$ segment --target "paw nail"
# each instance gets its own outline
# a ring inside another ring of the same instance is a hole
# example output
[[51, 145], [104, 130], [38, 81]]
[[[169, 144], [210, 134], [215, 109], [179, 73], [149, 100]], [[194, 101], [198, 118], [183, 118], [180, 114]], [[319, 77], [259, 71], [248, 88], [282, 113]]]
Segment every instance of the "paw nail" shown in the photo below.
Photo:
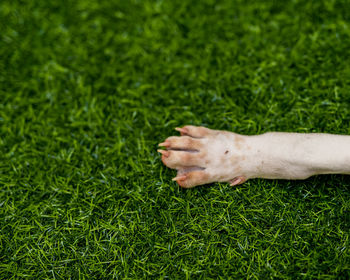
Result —
[[163, 142], [159, 144], [158, 145], [158, 146], [165, 147], [169, 147], [170, 145], [170, 143], [165, 141], [166, 142]]
[[231, 180], [230, 180], [229, 184], [230, 182], [230, 186], [234, 186], [239, 184], [243, 184], [241, 183], [245, 182], [246, 179], [244, 177], [240, 176], [238, 177], [237, 177]]
[[180, 132], [182, 134], [187, 134], [188, 133], [187, 129], [183, 128], [180, 128], [176, 127], [175, 130]]
[[172, 181], [178, 181], [185, 180], [187, 178], [186, 175], [180, 175], [182, 176], [177, 176], [172, 179]]
[[157, 151], [166, 157], [170, 156], [169, 155], [169, 151], [158, 149]]

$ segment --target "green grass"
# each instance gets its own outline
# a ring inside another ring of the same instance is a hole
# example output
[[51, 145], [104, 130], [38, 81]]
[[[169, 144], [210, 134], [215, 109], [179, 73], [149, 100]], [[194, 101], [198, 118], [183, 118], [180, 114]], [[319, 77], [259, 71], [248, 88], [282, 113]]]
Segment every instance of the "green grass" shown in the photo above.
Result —
[[186, 124], [204, 125], [212, 128], [229, 130], [244, 134], [256, 134], [268, 131], [321, 132], [350, 134], [350, 2], [345, 0], [291, 1], [192, 1], [188, 0], [140, 1], [104, 0], [36, 1], [2, 0], [0, 4], [0, 279], [101, 279], [105, 278], [128, 279], [152, 278], [183, 279], [350, 279], [350, 191], [349, 176], [338, 175], [313, 177], [305, 181], [251, 180], [235, 189], [225, 184], [213, 184], [186, 190], [181, 189], [171, 180], [175, 172], [162, 166], [156, 145], [174, 132], [174, 127]]

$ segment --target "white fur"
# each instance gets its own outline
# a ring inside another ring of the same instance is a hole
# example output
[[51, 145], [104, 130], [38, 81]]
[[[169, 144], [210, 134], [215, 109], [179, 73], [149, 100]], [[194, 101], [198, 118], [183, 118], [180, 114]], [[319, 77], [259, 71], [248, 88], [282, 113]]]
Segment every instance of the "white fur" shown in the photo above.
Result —
[[289, 179], [304, 179], [317, 174], [350, 174], [350, 136], [326, 134], [312, 133], [305, 134], [301, 133], [287, 133], [271, 132], [256, 136], [246, 136], [247, 142], [253, 149], [250, 153], [250, 164], [249, 177]]

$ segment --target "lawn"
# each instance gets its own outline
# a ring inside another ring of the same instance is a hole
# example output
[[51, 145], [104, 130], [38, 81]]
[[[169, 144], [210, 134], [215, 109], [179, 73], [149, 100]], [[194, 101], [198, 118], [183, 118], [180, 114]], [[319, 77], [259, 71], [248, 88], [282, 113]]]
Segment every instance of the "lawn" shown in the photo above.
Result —
[[249, 135], [272, 131], [321, 132], [350, 134], [350, 1], [316, 0], [305, 1], [181, 0], [100, 0], [34, 1], [4, 0], [0, 3], [0, 279], [146, 279], [350, 279], [350, 176], [340, 175], [317, 176], [301, 181], [253, 179], [235, 188], [223, 182], [184, 190], [170, 180], [177, 173], [162, 165], [156, 146], [170, 135], [176, 135], [175, 127], [187, 124], [202, 125]]

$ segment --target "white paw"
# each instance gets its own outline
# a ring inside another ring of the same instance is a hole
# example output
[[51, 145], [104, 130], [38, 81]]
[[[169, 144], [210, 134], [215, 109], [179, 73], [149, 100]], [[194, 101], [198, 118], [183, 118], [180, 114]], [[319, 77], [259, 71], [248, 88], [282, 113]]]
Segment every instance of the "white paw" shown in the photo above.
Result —
[[203, 127], [191, 126], [189, 125], [182, 128], [176, 128], [181, 134], [181, 136], [171, 136], [158, 145], [166, 148], [166, 150], [158, 150], [162, 155], [162, 161], [167, 167], [178, 170], [178, 175], [172, 180], [176, 180], [181, 187], [188, 188], [204, 184], [215, 182], [229, 182], [233, 185], [241, 184], [247, 179], [249, 174], [245, 170], [248, 165], [248, 153], [249, 147], [246, 142], [247, 137], [226, 131], [213, 130]]

